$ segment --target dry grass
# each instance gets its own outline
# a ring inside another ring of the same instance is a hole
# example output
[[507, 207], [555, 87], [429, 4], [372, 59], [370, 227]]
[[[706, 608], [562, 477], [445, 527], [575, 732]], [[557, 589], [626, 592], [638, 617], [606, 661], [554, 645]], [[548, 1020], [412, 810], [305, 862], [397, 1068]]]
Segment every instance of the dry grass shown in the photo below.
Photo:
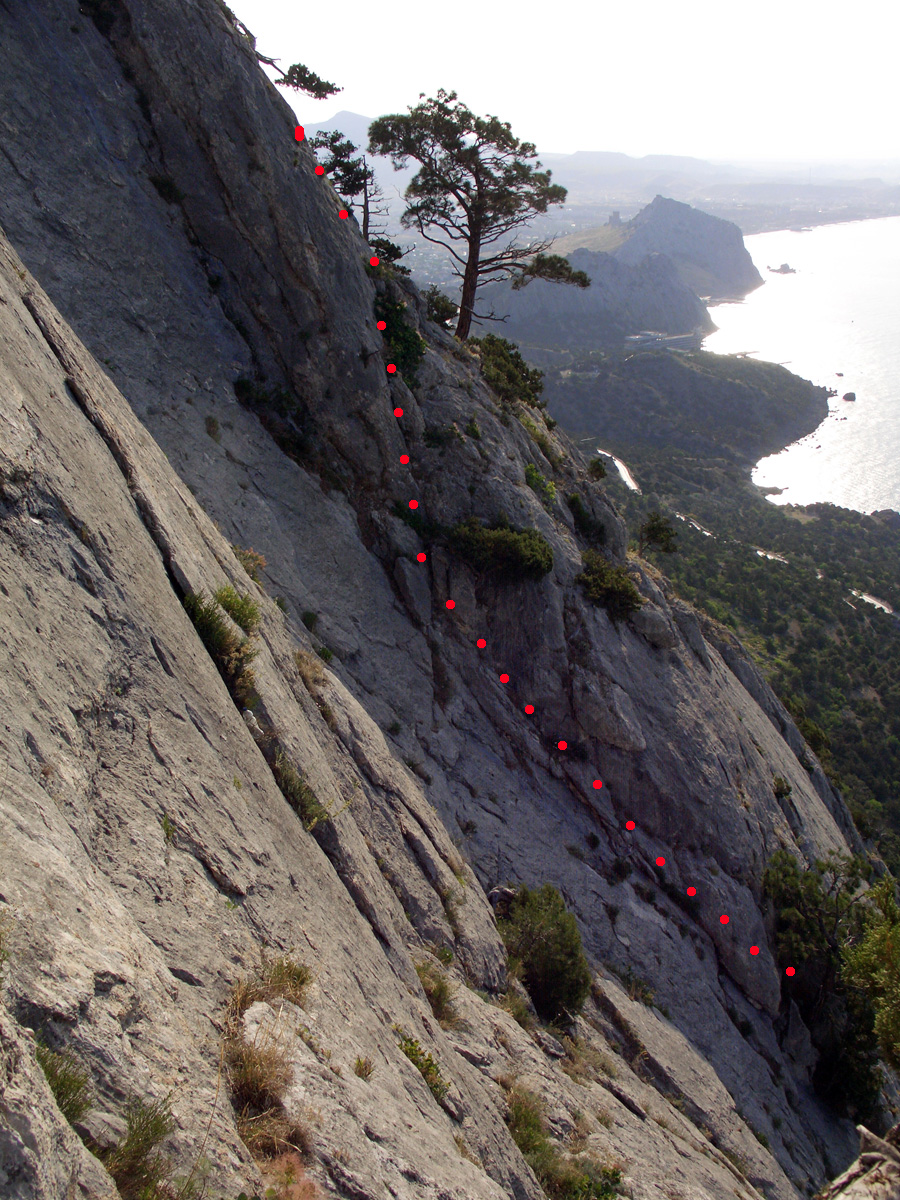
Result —
[[444, 1029], [457, 1027], [461, 1022], [453, 998], [456, 990], [442, 970], [432, 962], [426, 960], [415, 965], [416, 971], [434, 1015]]
[[615, 1077], [615, 1068], [608, 1058], [594, 1047], [582, 1039], [574, 1039], [570, 1037], [563, 1037], [563, 1043], [566, 1049], [566, 1058], [561, 1062], [562, 1069], [573, 1081], [580, 1084], [588, 1080], [598, 1081], [602, 1076]]
[[302, 1159], [299, 1154], [292, 1151], [287, 1151], [280, 1154], [266, 1165], [262, 1173], [267, 1186], [266, 1195], [270, 1195], [270, 1188], [274, 1193], [273, 1200], [318, 1200], [323, 1195], [315, 1182], [306, 1175]]
[[319, 685], [325, 681], [326, 676], [320, 660], [317, 656], [299, 648], [294, 654], [294, 662], [306, 688], [311, 692]]
[[274, 1159], [285, 1154], [310, 1155], [312, 1147], [310, 1136], [306, 1126], [289, 1118], [282, 1108], [276, 1107], [254, 1115], [244, 1109], [237, 1116], [238, 1133], [251, 1153], [257, 1159]]
[[374, 1073], [375, 1069], [375, 1065], [369, 1056], [357, 1056], [354, 1066], [354, 1071], [356, 1075], [365, 1080], [370, 1079]]
[[[280, 999], [301, 1005], [311, 978], [309, 968], [285, 955], [264, 960], [253, 976], [239, 980], [233, 987], [227, 1012], [224, 1056], [226, 1073], [239, 1134], [255, 1158], [265, 1160], [287, 1155], [308, 1155], [311, 1149], [310, 1136], [305, 1124], [289, 1115], [284, 1106], [283, 1098], [293, 1079], [293, 1066], [287, 1049], [278, 1038], [274, 1029], [259, 1027], [252, 1041], [246, 1037], [242, 1019], [244, 1012], [256, 1001], [272, 1002]], [[285, 1197], [294, 1197], [294, 1192], [284, 1192]]]
[[305, 964], [297, 962], [287, 955], [279, 955], [265, 960], [254, 974], [238, 981], [232, 990], [229, 1012], [229, 1022], [236, 1022], [252, 1004], [258, 1001], [269, 1002], [282, 998], [302, 1008], [307, 990], [312, 980], [312, 972]]

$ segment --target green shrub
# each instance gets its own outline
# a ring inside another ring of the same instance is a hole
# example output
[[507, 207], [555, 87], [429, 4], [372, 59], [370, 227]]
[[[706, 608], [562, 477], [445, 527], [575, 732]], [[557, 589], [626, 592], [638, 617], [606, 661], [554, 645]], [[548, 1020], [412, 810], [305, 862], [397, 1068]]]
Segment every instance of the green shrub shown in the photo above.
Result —
[[871, 867], [863, 859], [831, 853], [807, 870], [787, 851], [777, 851], [770, 860], [763, 877], [764, 892], [775, 908], [776, 958], [782, 970], [789, 966], [796, 968], [796, 978], [784, 982], [808, 1027], [818, 1057], [812, 1081], [817, 1094], [837, 1112], [864, 1123], [876, 1109], [882, 1080], [878, 1063], [879, 1051], [875, 1008], [867, 992], [854, 984], [854, 973], [844, 966], [845, 951], [864, 943], [865, 915], [862, 882], [871, 876]]
[[423, 440], [425, 445], [430, 448], [445, 448], [457, 440], [463, 440], [454, 424], [448, 426], [426, 426], [423, 433]]
[[488, 334], [481, 339], [469, 338], [468, 345], [479, 351], [482, 377], [502, 402], [509, 404], [519, 401], [540, 408], [540, 395], [543, 389], [543, 372], [530, 368], [520, 353], [517, 346], [507, 340], [492, 334]]
[[250, 665], [257, 653], [247, 639], [239, 639], [228, 626], [214, 600], [206, 598], [202, 591], [198, 593], [189, 593], [184, 597], [183, 604], [208, 652], [212, 658], [237, 704], [243, 707], [251, 707], [256, 700], [255, 678]]
[[375, 315], [377, 320], [386, 322], [386, 328], [382, 333], [390, 361], [396, 365], [398, 371], [410, 386], [415, 386], [417, 382], [417, 370], [424, 356], [425, 350], [425, 343], [419, 334], [404, 319], [405, 305], [378, 295], [375, 300]]
[[569, 508], [573, 515], [576, 532], [587, 540], [596, 544], [603, 544], [606, 540], [606, 527], [602, 522], [595, 519], [588, 511], [579, 495], [574, 493], [567, 496], [566, 501]]
[[475, 440], [481, 440], [481, 432], [476, 419], [473, 415], [465, 426], [465, 434]]
[[792, 792], [792, 786], [782, 777], [777, 775], [773, 777], [773, 791], [776, 798], [781, 799], [785, 799], [791, 796]]
[[900, 910], [897, 905], [894, 879], [887, 877], [870, 891], [862, 938], [854, 944], [846, 944], [842, 950], [846, 978], [854, 985], [863, 989], [875, 1009], [874, 1032], [885, 1060], [893, 1069], [900, 1069]]
[[316, 652], [323, 661], [327, 663], [331, 661], [334, 657], [333, 652], [331, 649], [323, 645], [318, 645], [316, 648]]
[[428, 319], [439, 325], [446, 328], [456, 319], [459, 310], [457, 304], [438, 289], [436, 285], [432, 284], [423, 293], [426, 303], [426, 311]]
[[526, 579], [538, 579], [550, 572], [553, 566], [553, 550], [544, 536], [534, 529], [515, 531], [507, 525], [497, 524], [491, 527], [485, 526], [473, 517], [451, 529], [448, 536], [449, 546], [458, 556], [478, 570], [492, 574], [495, 578], [510, 581]]
[[303, 612], [301, 619], [306, 628], [311, 632], [313, 632], [318, 620], [318, 615], [315, 611], [308, 610]]
[[582, 557], [584, 570], [577, 576], [575, 582], [581, 585], [586, 596], [591, 602], [605, 607], [613, 621], [622, 620], [641, 608], [642, 600], [639, 592], [623, 567], [611, 565], [598, 551], [586, 550]]
[[214, 594], [215, 600], [244, 631], [248, 635], [254, 633], [260, 623], [260, 610], [258, 605], [249, 594], [239, 593], [231, 584], [220, 587]]
[[173, 1194], [168, 1185], [171, 1173], [171, 1164], [168, 1158], [158, 1151], [159, 1144], [173, 1132], [175, 1126], [167, 1100], [148, 1102], [134, 1098], [125, 1109], [126, 1133], [118, 1145], [99, 1156], [106, 1169], [112, 1177], [123, 1200], [169, 1200]]
[[442, 1078], [438, 1064], [431, 1054], [425, 1051], [417, 1039], [405, 1034], [398, 1030], [400, 1037], [398, 1044], [400, 1049], [420, 1072], [432, 1093], [438, 1101], [442, 1100], [446, 1095], [449, 1089], [447, 1082]]
[[607, 469], [604, 460], [598, 457], [591, 460], [587, 469], [588, 474], [591, 479], [598, 480], [605, 478], [607, 475]]
[[509, 955], [511, 968], [518, 971], [540, 1016], [547, 1020], [556, 1020], [580, 1010], [590, 990], [591, 977], [575, 917], [567, 912], [562, 896], [551, 884], [544, 884], [537, 892], [521, 887], [511, 902], [508, 916], [498, 922], [498, 928]]
[[78, 1121], [92, 1108], [92, 1096], [89, 1071], [75, 1054], [69, 1049], [59, 1052], [52, 1050], [38, 1035], [35, 1047], [36, 1058], [48, 1082], [59, 1110], [71, 1125]]
[[528, 463], [525, 467], [525, 482], [539, 497], [544, 505], [549, 508], [554, 503], [556, 496], [556, 489], [555, 484], [544, 477], [534, 464]]

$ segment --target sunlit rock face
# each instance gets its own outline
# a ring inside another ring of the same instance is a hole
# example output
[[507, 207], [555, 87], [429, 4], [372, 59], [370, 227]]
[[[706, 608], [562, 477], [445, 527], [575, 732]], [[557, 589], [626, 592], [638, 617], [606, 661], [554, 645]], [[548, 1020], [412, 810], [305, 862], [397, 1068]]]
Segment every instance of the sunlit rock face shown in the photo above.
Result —
[[[246, 1035], [279, 1038], [291, 1065], [284, 1105], [310, 1128], [310, 1172], [339, 1195], [540, 1199], [540, 1187], [506, 1130], [501, 1080], [513, 1075], [544, 1097], [551, 1136], [618, 1161], [633, 1195], [794, 1197], [852, 1159], [854, 1128], [823, 1111], [810, 1091], [802, 1037], [784, 1041], [788, 1010], [762, 918], [760, 878], [767, 855], [783, 844], [808, 857], [857, 844], [845, 809], [819, 769], [800, 766], [803, 741], [738, 644], [673, 597], [667, 584], [626, 555], [627, 530], [569, 440], [550, 430], [540, 440], [484, 387], [474, 355], [427, 322], [416, 290], [367, 276], [368, 250], [294, 132], [295, 118], [214, 0], [117, 3], [18, 8], [5, 18], [5, 62], [0, 85], [0, 200], [7, 237], [0, 251], [0, 685], [4, 773], [0, 795], [0, 901], [13, 920], [3, 1022], [4, 1079], [31, 1093], [33, 1135], [3, 1132], [0, 1167], [27, 1197], [110, 1194], [37, 1076], [29, 1029], [78, 1052], [91, 1073], [95, 1110], [114, 1129], [131, 1097], [170, 1098], [176, 1127], [166, 1147], [183, 1176], [202, 1152], [223, 1195], [263, 1186], [236, 1126], [219, 1060], [229, 989], [267, 953], [294, 954], [315, 975], [303, 1008], [259, 1002], [244, 1014]], [[492, 1002], [507, 985], [505, 955], [485, 892], [500, 883], [555, 884], [578, 919], [596, 986], [575, 1031], [594, 1065], [579, 1068], [547, 1033], [529, 1034]], [[439, 538], [426, 544], [399, 515], [414, 497], [427, 519], [448, 527], [471, 516], [539, 530], [553, 550], [553, 569], [541, 579], [505, 582], [470, 568]], [[235, 706], [180, 601], [230, 584], [258, 602], [255, 727]], [[565, 497], [576, 492], [647, 603], [638, 615], [615, 624], [576, 584], [585, 547]], [[389, 287], [429, 342], [414, 391], [388, 373], [372, 304]], [[332, 815], [310, 833], [282, 797], [264, 750], [274, 735]], [[431, 1012], [414, 968], [443, 947], [462, 1023], [444, 1030]], [[399, 1027], [436, 1058], [448, 1087], [440, 1101], [398, 1046]], [[232, 545], [265, 555], [261, 589], [246, 576]], [[524, 481], [530, 463], [557, 486], [543, 501]], [[773, 775], [792, 784], [789, 815], [774, 800]], [[376, 1064], [369, 1080], [355, 1073], [357, 1057]]]

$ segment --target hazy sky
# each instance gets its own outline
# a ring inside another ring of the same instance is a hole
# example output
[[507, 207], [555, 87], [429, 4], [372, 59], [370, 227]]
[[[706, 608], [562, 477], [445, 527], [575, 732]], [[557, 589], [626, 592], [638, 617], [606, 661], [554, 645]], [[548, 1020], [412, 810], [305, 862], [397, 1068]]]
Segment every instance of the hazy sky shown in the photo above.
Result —
[[585, 0], [581, 4], [460, 0], [438, 5], [428, 0], [346, 0], [319, 5], [288, 0], [230, 0], [231, 7], [256, 35], [260, 51], [287, 64], [297, 61], [345, 88], [338, 96], [321, 102], [287, 91], [301, 121], [322, 122], [341, 108], [372, 116], [404, 110], [423, 93], [454, 89], [471, 109], [510, 121], [514, 133], [545, 151], [615, 150], [634, 155], [666, 153], [725, 159], [894, 159], [900, 157], [897, 112], [895, 10], [893, 0], [701, 0], [621, 0], [616, 4]]

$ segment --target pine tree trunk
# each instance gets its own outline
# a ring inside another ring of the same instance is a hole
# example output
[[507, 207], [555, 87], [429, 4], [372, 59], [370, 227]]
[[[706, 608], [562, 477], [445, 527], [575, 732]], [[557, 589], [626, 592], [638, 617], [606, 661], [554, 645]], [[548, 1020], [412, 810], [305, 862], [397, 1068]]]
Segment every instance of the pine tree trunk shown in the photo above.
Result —
[[466, 340], [470, 330], [478, 281], [478, 271], [480, 252], [480, 237], [474, 234], [469, 243], [469, 253], [464, 272], [458, 322], [455, 334], [461, 340]]
[[370, 217], [370, 205], [369, 186], [368, 181], [364, 184], [363, 193], [363, 211], [362, 234], [365, 241], [368, 242], [368, 238]]

